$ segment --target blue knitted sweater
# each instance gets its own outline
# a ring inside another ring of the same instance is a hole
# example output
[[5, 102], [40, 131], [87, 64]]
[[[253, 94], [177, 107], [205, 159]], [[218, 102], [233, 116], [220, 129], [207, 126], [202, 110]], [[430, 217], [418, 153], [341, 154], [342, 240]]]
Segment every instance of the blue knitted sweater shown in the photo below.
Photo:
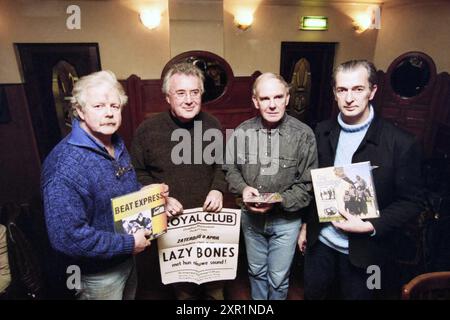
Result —
[[134, 238], [129, 234], [115, 234], [111, 202], [111, 198], [131, 192], [139, 190], [140, 186], [137, 180], [134, 170], [128, 170], [122, 175], [115, 175], [120, 168], [131, 168], [129, 155], [121, 138], [116, 135], [112, 137], [115, 150], [115, 158], [110, 156], [103, 145], [88, 134], [79, 126], [79, 121], [73, 121], [72, 132], [57, 145], [45, 160], [42, 171], [41, 182], [46, 222], [50, 243], [57, 252], [61, 253], [68, 259], [70, 264], [77, 264], [81, 269], [82, 274], [101, 272], [118, 264], [130, 257], [134, 247]]

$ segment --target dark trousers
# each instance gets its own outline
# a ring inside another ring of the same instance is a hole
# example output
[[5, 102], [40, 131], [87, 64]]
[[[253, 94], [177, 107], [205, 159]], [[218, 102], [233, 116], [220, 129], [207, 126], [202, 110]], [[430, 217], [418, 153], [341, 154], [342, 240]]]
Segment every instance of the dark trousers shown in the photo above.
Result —
[[184, 282], [176, 283], [172, 284], [174, 289], [177, 300], [224, 300], [224, 281], [212, 281], [214, 282], [209, 282], [198, 285], [194, 283], [188, 283]]
[[374, 299], [375, 290], [369, 290], [366, 283], [369, 276], [365, 269], [356, 267], [350, 263], [348, 255], [339, 252], [327, 246], [318, 240], [312, 247], [306, 250], [304, 270], [304, 285], [305, 299], [312, 300], [337, 299], [352, 300], [365, 300]]

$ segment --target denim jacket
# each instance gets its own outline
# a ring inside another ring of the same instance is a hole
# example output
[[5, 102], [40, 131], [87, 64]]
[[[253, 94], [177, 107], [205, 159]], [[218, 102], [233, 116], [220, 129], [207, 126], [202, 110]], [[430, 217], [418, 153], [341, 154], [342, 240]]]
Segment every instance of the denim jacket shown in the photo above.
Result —
[[281, 205], [282, 209], [287, 212], [296, 212], [309, 205], [312, 198], [312, 184], [310, 170], [316, 168], [318, 163], [316, 142], [313, 132], [308, 126], [289, 115], [285, 115], [277, 128], [269, 131], [263, 127], [260, 115], [244, 122], [236, 128], [227, 143], [225, 163], [223, 166], [229, 186], [231, 192], [241, 195], [246, 185], [256, 188], [261, 192], [279, 192], [283, 199]]

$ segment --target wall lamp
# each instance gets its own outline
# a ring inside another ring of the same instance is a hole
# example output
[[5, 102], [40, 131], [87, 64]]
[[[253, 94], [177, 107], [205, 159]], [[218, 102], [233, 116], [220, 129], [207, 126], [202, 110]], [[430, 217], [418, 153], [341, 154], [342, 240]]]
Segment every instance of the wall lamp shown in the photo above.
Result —
[[353, 28], [357, 33], [361, 33], [368, 29], [381, 29], [381, 11], [379, 6], [374, 5], [369, 7], [368, 7], [367, 11], [363, 13], [358, 14], [353, 21]]
[[360, 14], [356, 16], [353, 22], [353, 26], [354, 30], [358, 33], [361, 33], [369, 29], [371, 23], [370, 18], [370, 16], [366, 14]]
[[236, 13], [234, 21], [238, 29], [245, 31], [246, 30], [252, 25], [253, 21], [253, 13], [249, 10], [241, 10]]
[[160, 25], [161, 19], [161, 13], [159, 10], [155, 9], [148, 9], [150, 10], [145, 10], [141, 11], [140, 15], [140, 19], [144, 26], [149, 29], [154, 29]]

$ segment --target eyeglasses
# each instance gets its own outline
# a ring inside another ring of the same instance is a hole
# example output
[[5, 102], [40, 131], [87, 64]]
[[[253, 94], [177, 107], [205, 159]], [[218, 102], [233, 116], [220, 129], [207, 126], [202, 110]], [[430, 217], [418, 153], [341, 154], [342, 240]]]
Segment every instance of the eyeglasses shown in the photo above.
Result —
[[126, 172], [134, 170], [132, 164], [128, 164], [130, 165], [124, 167], [120, 166], [117, 162], [114, 162], [114, 165], [116, 170], [115, 175], [117, 179], [118, 179], [123, 176]]
[[183, 100], [189, 95], [191, 99], [196, 99], [200, 98], [201, 94], [201, 92], [199, 89], [195, 89], [195, 90], [188, 91], [184, 90], [178, 90], [174, 92], [170, 93], [173, 95], [177, 98], [181, 100]]

